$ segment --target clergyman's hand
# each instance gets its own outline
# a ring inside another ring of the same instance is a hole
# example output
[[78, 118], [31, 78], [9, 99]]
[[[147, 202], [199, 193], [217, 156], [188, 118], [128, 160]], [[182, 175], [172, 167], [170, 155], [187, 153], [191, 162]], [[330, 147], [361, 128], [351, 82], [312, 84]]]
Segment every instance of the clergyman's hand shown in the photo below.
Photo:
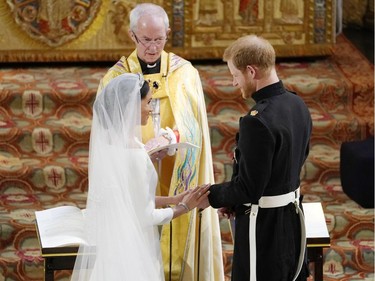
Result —
[[157, 162], [161, 160], [167, 155], [168, 149], [164, 149], [162, 150], [161, 150], [150, 155], [150, 158], [152, 162]]

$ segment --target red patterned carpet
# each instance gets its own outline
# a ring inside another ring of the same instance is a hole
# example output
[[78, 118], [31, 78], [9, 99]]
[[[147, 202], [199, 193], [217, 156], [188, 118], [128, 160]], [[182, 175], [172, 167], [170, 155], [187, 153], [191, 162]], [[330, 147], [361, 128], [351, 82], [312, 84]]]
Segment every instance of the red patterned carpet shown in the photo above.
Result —
[[[0, 280], [43, 280], [43, 264], [34, 226], [34, 211], [61, 205], [77, 205], [84, 208], [87, 183], [87, 156], [91, 119], [91, 108], [100, 78], [104, 75], [106, 68], [79, 67], [72, 66], [57, 68], [4, 68], [0, 70], [0, 248]], [[374, 134], [374, 67], [344, 37], [339, 36], [332, 58], [278, 63], [278, 72], [285, 85], [300, 94], [308, 105], [312, 115], [314, 124], [311, 152], [302, 175], [303, 181], [302, 187], [305, 202], [322, 202], [331, 239], [331, 247], [324, 252], [324, 280], [374, 280], [374, 209], [364, 209], [346, 196], [342, 189], [339, 174], [341, 142], [365, 139]], [[239, 92], [232, 87], [232, 81], [225, 64], [196, 65], [200, 72], [206, 97], [216, 181], [220, 182], [231, 176], [231, 155], [239, 117], [247, 113], [251, 104], [242, 100]], [[225, 271], [229, 281], [231, 263], [232, 243], [226, 222], [222, 220], [222, 232]], [[62, 271], [56, 273], [56, 280], [69, 280], [69, 272]]]

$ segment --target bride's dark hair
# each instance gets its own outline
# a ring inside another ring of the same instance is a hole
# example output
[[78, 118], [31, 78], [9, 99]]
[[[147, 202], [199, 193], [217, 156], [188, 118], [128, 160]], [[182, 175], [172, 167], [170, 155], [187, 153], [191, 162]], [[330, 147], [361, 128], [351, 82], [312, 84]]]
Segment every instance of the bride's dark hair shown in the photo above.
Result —
[[148, 93], [150, 89], [149, 83], [146, 81], [145, 80], [140, 90], [141, 98], [142, 99], [144, 99]]

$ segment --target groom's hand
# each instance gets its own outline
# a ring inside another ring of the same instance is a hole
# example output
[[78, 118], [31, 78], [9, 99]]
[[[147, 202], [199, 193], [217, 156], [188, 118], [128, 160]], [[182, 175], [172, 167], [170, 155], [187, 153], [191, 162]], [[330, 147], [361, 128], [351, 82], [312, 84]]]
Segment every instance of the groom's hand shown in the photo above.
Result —
[[202, 199], [202, 201], [198, 204], [197, 208], [201, 210], [202, 210], [210, 206], [210, 204], [207, 196], [206, 198]]

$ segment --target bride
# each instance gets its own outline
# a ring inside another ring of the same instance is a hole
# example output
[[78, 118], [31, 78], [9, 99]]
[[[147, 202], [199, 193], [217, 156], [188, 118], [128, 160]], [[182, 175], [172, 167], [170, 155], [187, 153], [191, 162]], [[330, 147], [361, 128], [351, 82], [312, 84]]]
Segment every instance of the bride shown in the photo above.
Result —
[[202, 186], [173, 198], [156, 201], [176, 205], [166, 208], [157, 208], [155, 202], [155, 192], [158, 178], [153, 164], [142, 143], [141, 126], [146, 124], [151, 110], [151, 93], [148, 83], [144, 81], [142, 76], [135, 74], [122, 74], [111, 81], [96, 98], [93, 108], [93, 115], [89, 153], [89, 187], [85, 217], [86, 245], [80, 246], [71, 280], [110, 281], [126, 280], [133, 281], [164, 281], [164, 276], [159, 241], [158, 225], [169, 223], [173, 218], [187, 213], [208, 196], [208, 186]]

